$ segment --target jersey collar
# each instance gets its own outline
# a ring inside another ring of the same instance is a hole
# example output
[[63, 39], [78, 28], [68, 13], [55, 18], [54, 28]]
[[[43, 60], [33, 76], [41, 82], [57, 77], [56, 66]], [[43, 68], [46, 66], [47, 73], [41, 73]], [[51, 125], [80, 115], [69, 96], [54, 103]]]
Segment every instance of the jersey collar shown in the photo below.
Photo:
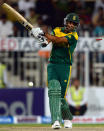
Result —
[[62, 27], [61, 30], [61, 32], [66, 33], [64, 32], [65, 28], [65, 27]]

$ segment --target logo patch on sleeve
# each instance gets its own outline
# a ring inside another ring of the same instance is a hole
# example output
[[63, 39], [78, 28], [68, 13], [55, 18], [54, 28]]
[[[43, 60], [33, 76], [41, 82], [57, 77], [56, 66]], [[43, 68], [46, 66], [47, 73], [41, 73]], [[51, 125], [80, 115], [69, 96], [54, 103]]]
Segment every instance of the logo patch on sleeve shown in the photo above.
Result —
[[70, 38], [71, 38], [71, 35], [67, 36]]

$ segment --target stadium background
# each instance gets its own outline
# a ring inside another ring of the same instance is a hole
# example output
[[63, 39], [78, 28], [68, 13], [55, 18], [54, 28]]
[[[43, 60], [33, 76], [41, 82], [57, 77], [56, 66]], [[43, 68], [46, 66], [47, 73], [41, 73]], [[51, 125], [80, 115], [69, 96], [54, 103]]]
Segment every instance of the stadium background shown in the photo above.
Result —
[[[73, 79], [77, 77], [80, 81], [80, 86], [87, 88], [87, 101], [88, 107], [87, 111], [84, 116], [78, 116], [74, 117], [73, 123], [77, 123], [87, 124], [85, 123], [93, 124], [97, 123], [100, 124], [104, 123], [104, 103], [103, 99], [104, 93], [104, 48], [103, 44], [104, 40], [103, 38], [104, 34], [104, 0], [17, 0], [7, 0], [7, 4], [8, 3], [25, 17], [31, 23], [36, 27], [41, 27], [45, 31], [50, 31], [54, 28], [58, 26], [63, 26], [63, 20], [68, 12], [73, 12], [77, 13], [80, 17], [80, 27], [78, 28], [79, 38], [78, 45], [73, 57], [74, 57], [70, 86]], [[0, 63], [4, 64], [6, 68], [6, 72], [4, 76], [5, 82], [5, 87], [0, 89], [0, 124], [9, 123], [51, 123], [49, 108], [47, 92], [47, 87], [46, 83], [47, 79], [47, 64], [51, 48], [51, 44], [45, 48], [38, 51], [36, 44], [36, 40], [34, 40], [24, 28], [19, 23], [15, 21], [12, 16], [6, 16], [0, 8]], [[102, 36], [102, 40], [96, 42], [96, 38], [98, 38]], [[3, 25], [2, 21], [6, 21], [8, 23]]]

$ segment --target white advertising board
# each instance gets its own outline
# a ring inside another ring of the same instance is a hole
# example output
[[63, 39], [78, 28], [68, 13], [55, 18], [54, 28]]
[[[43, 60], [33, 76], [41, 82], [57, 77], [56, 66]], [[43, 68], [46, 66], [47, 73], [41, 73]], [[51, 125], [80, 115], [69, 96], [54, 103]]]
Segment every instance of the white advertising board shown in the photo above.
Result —
[[[36, 51], [36, 52], [40, 49], [39, 44], [37, 40], [33, 38], [0, 38], [0, 51]], [[47, 50], [47, 51], [51, 49], [51, 45], [46, 46], [48, 47], [42, 49], [41, 47], [41, 50]]]
[[[92, 87], [87, 90], [88, 91], [87, 95], [88, 93], [88, 97], [87, 101], [88, 105], [88, 109], [85, 115], [85, 116], [92, 117], [99, 117], [104, 116], [104, 88], [102, 87], [97, 88], [99, 87]], [[49, 103], [48, 92], [48, 88], [45, 88], [45, 116], [50, 116]]]
[[[35, 51], [39, 50], [39, 47], [37, 43], [38, 43], [37, 40], [36, 40], [33, 38], [0, 38], [0, 51]], [[104, 51], [104, 40], [98, 41], [96, 41], [96, 38], [86, 37], [80, 37], [78, 41], [78, 42], [77, 46], [76, 51], [87, 51], [85, 50], [90, 51]], [[41, 50], [48, 51], [52, 50], [51, 49], [51, 44], [46, 47], [45, 48], [41, 48]]]

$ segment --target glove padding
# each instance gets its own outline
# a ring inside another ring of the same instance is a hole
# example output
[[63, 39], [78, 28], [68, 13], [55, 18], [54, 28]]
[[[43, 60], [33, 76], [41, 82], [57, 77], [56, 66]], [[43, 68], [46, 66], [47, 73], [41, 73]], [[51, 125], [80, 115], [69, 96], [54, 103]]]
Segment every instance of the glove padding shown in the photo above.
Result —
[[45, 43], [41, 43], [41, 47], [44, 48], [48, 45]]
[[49, 44], [52, 44], [52, 42], [49, 42], [48, 44], [46, 43], [41, 43], [41, 47], [43, 48], [47, 46]]
[[39, 39], [42, 43], [44, 40], [42, 36], [44, 36], [44, 32], [39, 28], [32, 28], [32, 30], [30, 32], [31, 35], [37, 39]]
[[32, 30], [30, 31], [33, 36], [37, 38], [39, 34], [44, 34], [44, 33], [39, 27], [37, 28], [32, 28]]
[[36, 46], [37, 48], [41, 48], [42, 47], [43, 48], [47, 46], [48, 44], [47, 45], [48, 42], [47, 41], [43, 43], [38, 40], [36, 42]]

